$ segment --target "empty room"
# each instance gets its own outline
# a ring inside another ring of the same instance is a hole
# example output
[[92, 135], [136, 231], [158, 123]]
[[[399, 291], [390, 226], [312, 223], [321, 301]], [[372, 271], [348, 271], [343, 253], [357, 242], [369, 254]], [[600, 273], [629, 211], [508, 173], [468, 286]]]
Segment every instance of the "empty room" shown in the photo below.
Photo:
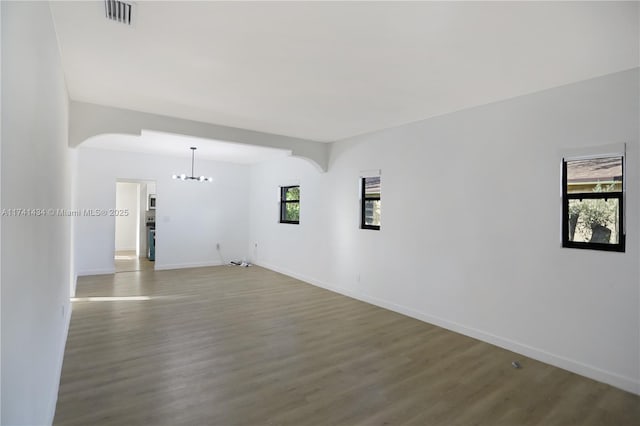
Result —
[[214, 426], [449, 425], [640, 425], [640, 2], [328, 1], [4, 1], [0, 2], [1, 57], [0, 234], [0, 424], [5, 425], [210, 425]]

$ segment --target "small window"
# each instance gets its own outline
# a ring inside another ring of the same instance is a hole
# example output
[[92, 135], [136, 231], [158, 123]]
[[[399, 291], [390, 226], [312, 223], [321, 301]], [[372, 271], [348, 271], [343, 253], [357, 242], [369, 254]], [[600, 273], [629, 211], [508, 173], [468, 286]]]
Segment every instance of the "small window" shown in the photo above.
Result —
[[623, 195], [624, 157], [616, 156], [563, 161], [563, 247], [591, 249], [624, 252], [625, 247]]
[[381, 207], [381, 193], [380, 176], [374, 177], [363, 177], [361, 183], [361, 228], [378, 230], [380, 229]]
[[287, 186], [281, 188], [280, 218], [280, 223], [299, 224], [300, 208], [300, 190], [299, 186]]

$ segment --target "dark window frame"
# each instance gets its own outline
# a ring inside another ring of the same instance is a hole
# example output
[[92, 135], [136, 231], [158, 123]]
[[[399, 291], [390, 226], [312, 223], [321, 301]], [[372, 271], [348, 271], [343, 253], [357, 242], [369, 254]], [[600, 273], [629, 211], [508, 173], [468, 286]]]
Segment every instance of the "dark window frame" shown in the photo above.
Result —
[[297, 221], [291, 220], [286, 220], [286, 210], [287, 204], [300, 204], [300, 198], [297, 200], [286, 200], [286, 195], [289, 189], [294, 188], [300, 188], [300, 185], [291, 185], [289, 186], [284, 186], [280, 187], [280, 223], [289, 224], [300, 224], [299, 217]]
[[372, 176], [368, 177], [362, 177], [360, 183], [361, 181], [361, 190], [360, 223], [360, 228], [363, 229], [376, 230], [380, 230], [380, 225], [372, 225], [366, 224], [365, 211], [365, 207], [366, 201], [380, 201], [380, 196], [374, 197], [367, 197], [366, 192], [366, 179], [373, 177], [378, 177], [376, 176]]
[[[568, 193], [567, 163], [572, 159], [563, 158], [562, 169], [562, 247], [604, 251], [625, 252], [625, 243], [626, 239], [624, 217], [624, 209], [625, 155], [620, 153], [622, 172], [621, 190], [614, 192], [588, 192]], [[577, 242], [569, 240], [569, 202], [576, 199], [578, 200], [589, 199], [600, 199], [604, 200], [613, 199], [617, 199], [619, 204], [618, 218], [619, 228], [618, 243], [614, 244], [606, 243]], [[604, 156], [593, 155], [593, 159], [612, 157], [603, 155]]]

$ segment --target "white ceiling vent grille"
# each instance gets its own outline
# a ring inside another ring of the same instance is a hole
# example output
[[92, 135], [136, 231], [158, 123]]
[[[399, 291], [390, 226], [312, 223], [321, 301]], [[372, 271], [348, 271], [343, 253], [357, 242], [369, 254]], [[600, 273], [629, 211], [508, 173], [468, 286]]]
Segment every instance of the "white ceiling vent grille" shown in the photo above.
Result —
[[105, 14], [106, 18], [110, 20], [128, 25], [132, 25], [133, 4], [117, 0], [104, 0], [105, 8]]

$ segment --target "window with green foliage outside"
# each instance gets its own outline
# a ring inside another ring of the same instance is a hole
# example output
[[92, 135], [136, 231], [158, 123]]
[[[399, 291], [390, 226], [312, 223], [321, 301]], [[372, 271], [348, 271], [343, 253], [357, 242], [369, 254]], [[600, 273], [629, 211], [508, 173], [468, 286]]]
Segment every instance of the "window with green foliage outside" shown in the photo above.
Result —
[[624, 163], [622, 155], [613, 157], [589, 158], [563, 161], [563, 247], [582, 248], [613, 251], [624, 251], [625, 245], [623, 205], [623, 169]]
[[300, 212], [300, 186], [287, 186], [281, 188], [280, 218], [280, 223], [299, 224]]

